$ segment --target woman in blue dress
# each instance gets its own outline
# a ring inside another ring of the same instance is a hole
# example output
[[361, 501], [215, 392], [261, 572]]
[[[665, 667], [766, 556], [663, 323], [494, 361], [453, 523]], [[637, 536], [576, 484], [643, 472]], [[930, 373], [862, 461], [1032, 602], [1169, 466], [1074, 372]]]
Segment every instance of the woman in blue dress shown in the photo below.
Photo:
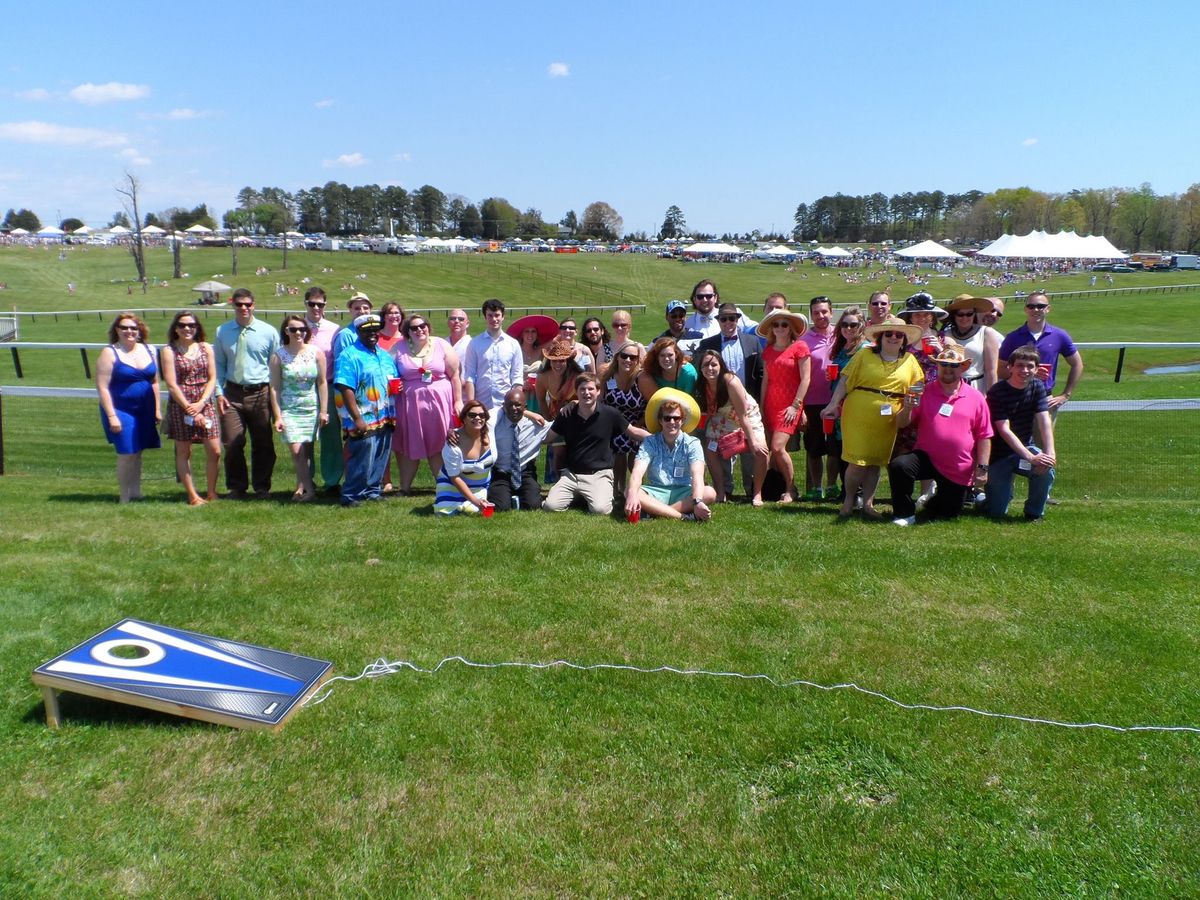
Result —
[[154, 349], [147, 343], [148, 331], [146, 324], [132, 313], [121, 313], [109, 329], [110, 346], [103, 349], [97, 361], [96, 380], [102, 422], [107, 439], [115, 448], [117, 455], [117, 475], [120, 503], [141, 499], [142, 450], [161, 447], [158, 429], [162, 414], [159, 399], [159, 376]]

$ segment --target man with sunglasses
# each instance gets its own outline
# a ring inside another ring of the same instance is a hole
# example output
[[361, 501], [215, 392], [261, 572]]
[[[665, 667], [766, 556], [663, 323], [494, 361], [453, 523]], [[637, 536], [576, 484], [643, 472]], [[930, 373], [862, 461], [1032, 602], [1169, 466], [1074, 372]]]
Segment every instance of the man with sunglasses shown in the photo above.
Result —
[[917, 440], [913, 451], [895, 457], [888, 465], [895, 525], [908, 526], [916, 523], [916, 507], [912, 495], [916, 480], [934, 479], [938, 487], [923, 509], [923, 517], [929, 519], [958, 517], [971, 482], [980, 490], [987, 481], [993, 431], [990, 412], [984, 395], [963, 380], [963, 374], [971, 363], [961, 347], [951, 343], [935, 357], [938, 379], [928, 383], [922, 395], [907, 393], [896, 421], [898, 428], [913, 423], [917, 430]]
[[871, 294], [868, 301], [868, 314], [867, 327], [882, 324], [890, 315], [891, 302], [890, 295], [885, 291], [878, 291]]
[[448, 335], [447, 339], [461, 360], [465, 355], [467, 347], [471, 339], [469, 332], [470, 321], [467, 312], [463, 309], [455, 308], [448, 312], [447, 317]]
[[[213, 343], [217, 374], [217, 409], [220, 417], [227, 491], [232, 499], [244, 499], [252, 485], [255, 498], [269, 497], [273, 468], [276, 460], [269, 391], [269, 361], [279, 346], [279, 335], [276, 329], [254, 317], [254, 298], [251, 290], [239, 288], [231, 295], [236, 317], [218, 327]], [[251, 470], [247, 471], [245, 451], [248, 432], [251, 445]]]
[[[699, 339], [710, 337], [721, 331], [715, 310], [720, 302], [720, 295], [714, 283], [708, 279], [698, 282], [692, 289], [691, 300], [694, 311], [685, 319], [685, 330], [698, 334]], [[742, 330], [753, 329], [758, 325], [757, 321], [748, 318], [738, 309], [739, 318], [738, 328]], [[683, 346], [684, 351], [693, 356], [698, 351], [694, 344]]]
[[[1027, 295], [1024, 304], [1027, 321], [1005, 337], [999, 349], [998, 377], [1006, 380], [1011, 374], [1009, 359], [1016, 348], [1032, 344], [1036, 347], [1041, 361], [1039, 372], [1049, 397], [1048, 406], [1052, 421], [1056, 419], [1059, 410], [1071, 397], [1083, 373], [1083, 361], [1069, 334], [1064, 330], [1048, 324], [1047, 320], [1050, 309], [1050, 300], [1045, 292], [1038, 290]], [[1065, 359], [1069, 367], [1066, 386], [1058, 396], [1052, 394], [1057, 378], [1059, 356]]]
[[[324, 316], [328, 298], [322, 287], [314, 285], [305, 290], [304, 300], [306, 309], [305, 320], [310, 332], [310, 343], [325, 355], [328, 390], [328, 418], [326, 424], [320, 427], [318, 435], [321, 476], [324, 487], [328, 490], [339, 484], [344, 468], [339, 418], [335, 403], [335, 393], [332, 389], [333, 367], [332, 343], [340, 327]], [[310, 466], [315, 461], [310, 455]]]
[[341, 505], [347, 507], [358, 507], [362, 502], [382, 499], [382, 480], [387, 464], [394, 424], [394, 404], [388, 389], [388, 381], [400, 377], [391, 353], [377, 349], [382, 322], [379, 317], [369, 313], [357, 317], [349, 327], [356, 336], [355, 341], [338, 352], [335, 365], [334, 386], [341, 396], [340, 419], [346, 451], [345, 478], [341, 490]]

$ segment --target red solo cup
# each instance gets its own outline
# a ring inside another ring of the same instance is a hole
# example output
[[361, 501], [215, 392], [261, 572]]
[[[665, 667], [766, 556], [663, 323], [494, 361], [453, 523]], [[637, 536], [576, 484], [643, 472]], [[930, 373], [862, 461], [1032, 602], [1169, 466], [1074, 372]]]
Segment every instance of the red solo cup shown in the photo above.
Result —
[[922, 340], [924, 353], [928, 356], [936, 356], [940, 349], [935, 339], [927, 337]]
[[822, 425], [823, 433], [828, 436], [834, 434], [835, 420], [831, 418], [822, 418]]
[[830, 363], [826, 367], [826, 375], [827, 381], [832, 382], [836, 381], [838, 377], [840, 368], [839, 365]]
[[393, 378], [388, 380], [387, 387], [387, 391], [390, 396], [396, 396], [400, 394], [403, 382], [401, 378]]
[[486, 503], [481, 511], [481, 515], [485, 518], [492, 518], [494, 514], [495, 508], [494, 504]]
[[525, 388], [528, 393], [532, 393], [536, 388], [536, 375], [530, 375], [526, 377], [525, 384]]
[[627, 519], [630, 524], [637, 524], [640, 520], [640, 509], [635, 509], [635, 510], [627, 514]]
[[1038, 365], [1037, 370], [1037, 375], [1040, 380], [1045, 381], [1050, 378], [1051, 366], [1048, 364], [1043, 363]]

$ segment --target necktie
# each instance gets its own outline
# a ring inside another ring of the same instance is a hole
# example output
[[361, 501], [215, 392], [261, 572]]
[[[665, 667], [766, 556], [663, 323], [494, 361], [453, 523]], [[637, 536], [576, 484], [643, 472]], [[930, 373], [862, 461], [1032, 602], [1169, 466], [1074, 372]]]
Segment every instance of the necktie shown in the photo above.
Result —
[[248, 359], [247, 347], [246, 328], [241, 328], [237, 339], [233, 371], [233, 382], [244, 385], [246, 382], [246, 375], [245, 370]]
[[514, 505], [522, 483], [522, 471], [521, 456], [519, 444], [519, 423], [509, 422], [512, 429], [510, 472]]

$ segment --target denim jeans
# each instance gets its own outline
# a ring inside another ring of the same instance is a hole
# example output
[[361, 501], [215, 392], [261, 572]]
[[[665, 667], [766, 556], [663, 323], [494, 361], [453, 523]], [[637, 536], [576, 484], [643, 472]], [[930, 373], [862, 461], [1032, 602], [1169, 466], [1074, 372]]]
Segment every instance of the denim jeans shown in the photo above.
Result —
[[386, 426], [371, 431], [362, 437], [349, 438], [345, 443], [348, 453], [340, 501], [345, 504], [378, 498], [381, 494], [381, 485], [391, 447], [392, 427]]
[[[984, 509], [987, 515], [994, 518], [1004, 518], [1013, 494], [1013, 477], [1019, 475], [1029, 480], [1029, 489], [1023, 512], [1027, 518], [1039, 518], [1043, 516], [1048, 497], [1055, 478], [1055, 471], [1052, 467], [1043, 474], [1037, 475], [1030, 469], [1023, 470], [1018, 466], [1022, 459], [1014, 453], [992, 462], [988, 474], [987, 497]], [[1039, 448], [1032, 444], [1027, 447], [1034, 455], [1041, 452]]]

